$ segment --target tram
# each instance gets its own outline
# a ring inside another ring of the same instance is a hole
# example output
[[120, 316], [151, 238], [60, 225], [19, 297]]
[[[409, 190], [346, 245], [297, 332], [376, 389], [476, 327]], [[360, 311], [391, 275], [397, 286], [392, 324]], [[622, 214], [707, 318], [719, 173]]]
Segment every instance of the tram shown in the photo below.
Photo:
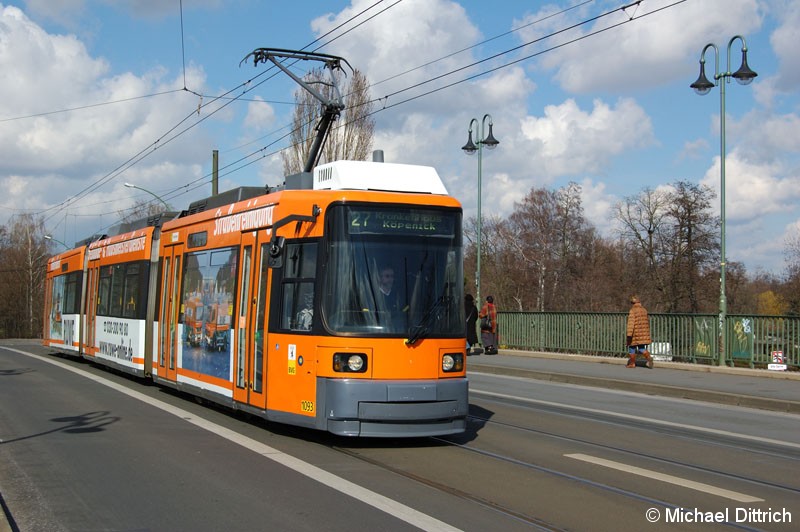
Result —
[[[380, 162], [336, 161], [289, 178], [281, 188], [244, 187], [196, 202], [172, 219], [151, 221], [142, 227], [96, 241], [52, 258], [48, 265], [45, 345], [74, 354], [269, 420], [327, 431], [338, 435], [376, 437], [411, 437], [463, 433], [468, 407], [463, 308], [462, 211], [433, 168]], [[63, 331], [67, 320], [73, 322], [69, 340]]]
[[[169, 213], [86, 240], [50, 259], [47, 265], [44, 344], [62, 353], [76, 355], [265, 419], [355, 437], [412, 437], [453, 434], [465, 431], [468, 406], [463, 298], [462, 210], [432, 167], [360, 161], [338, 161], [315, 166], [331, 125], [344, 106], [333, 72], [348, 62], [340, 57], [312, 52], [259, 48], [247, 56], [255, 64], [270, 62], [294, 79], [322, 103], [322, 116], [304, 169], [276, 188], [242, 187], [192, 203], [186, 210], [171, 217]], [[295, 76], [278, 58], [320, 61], [331, 71], [335, 97], [329, 99]]]

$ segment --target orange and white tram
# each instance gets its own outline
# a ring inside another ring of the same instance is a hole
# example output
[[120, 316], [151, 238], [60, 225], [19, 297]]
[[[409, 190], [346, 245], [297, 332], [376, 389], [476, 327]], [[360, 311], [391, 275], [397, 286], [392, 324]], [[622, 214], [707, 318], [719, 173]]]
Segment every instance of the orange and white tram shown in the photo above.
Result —
[[[101, 241], [89, 246], [87, 289], [94, 308], [86, 314], [86, 345], [80, 353], [101, 363], [129, 367], [159, 383], [273, 420], [350, 436], [405, 437], [462, 433], [468, 408], [463, 311], [462, 210], [431, 167], [338, 160], [294, 177], [278, 190], [238, 189], [195, 203], [181, 215], [156, 227]], [[103, 262], [111, 249], [130, 254], [123, 264]], [[127, 284], [145, 269], [154, 275]], [[142, 305], [152, 308], [152, 323]], [[113, 275], [118, 271], [123, 278], [119, 286]]]

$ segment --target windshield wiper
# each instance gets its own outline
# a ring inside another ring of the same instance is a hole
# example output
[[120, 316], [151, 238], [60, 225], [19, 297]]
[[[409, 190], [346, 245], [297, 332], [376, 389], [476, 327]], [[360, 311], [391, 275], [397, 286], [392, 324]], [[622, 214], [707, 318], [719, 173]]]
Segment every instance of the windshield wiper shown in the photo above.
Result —
[[449, 297], [443, 295], [436, 300], [428, 309], [422, 317], [418, 324], [409, 328], [409, 337], [404, 341], [408, 345], [412, 345], [429, 333], [429, 325], [438, 310], [444, 308], [449, 301]]

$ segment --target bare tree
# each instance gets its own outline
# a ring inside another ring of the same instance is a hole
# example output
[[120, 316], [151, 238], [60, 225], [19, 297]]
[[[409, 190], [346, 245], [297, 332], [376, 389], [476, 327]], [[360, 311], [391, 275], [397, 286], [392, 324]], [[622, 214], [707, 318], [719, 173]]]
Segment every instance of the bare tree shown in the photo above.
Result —
[[516, 205], [514, 211], [505, 223], [499, 224], [497, 236], [510, 259], [508, 263], [515, 288], [514, 298], [527, 308], [540, 311], [549, 310], [563, 310], [577, 308], [585, 301], [585, 295], [571, 288], [584, 275], [590, 263], [596, 241], [595, 231], [584, 218], [581, 200], [581, 187], [574, 183], [555, 191], [534, 187], [523, 200]]
[[700, 302], [700, 288], [701, 273], [709, 269], [716, 271], [715, 262], [719, 252], [718, 236], [719, 220], [711, 214], [710, 205], [715, 195], [710, 188], [679, 180], [673, 186], [673, 192], [669, 195], [670, 205], [668, 210], [671, 226], [667, 232], [669, 245], [665, 250], [664, 259], [669, 262], [669, 278], [673, 307], [682, 311], [696, 313], [703, 307], [710, 307], [710, 301]]
[[[339, 123], [334, 123], [320, 157], [320, 163], [330, 162], [343, 159], [356, 160], [366, 160], [370, 154], [373, 140], [374, 122], [371, 116], [373, 106], [370, 100], [370, 86], [365, 76], [357, 68], [340, 89], [343, 95], [345, 108], [339, 118]], [[285, 175], [291, 175], [302, 171], [311, 149], [321, 114], [321, 104], [307, 91], [300, 87], [295, 92], [295, 100], [296, 104], [293, 121], [293, 130], [290, 137], [292, 145], [281, 153]], [[316, 88], [323, 96], [330, 98], [334, 95], [334, 86], [324, 81], [322, 69], [314, 69], [303, 79], [310, 84], [314, 84]]]
[[117, 211], [120, 223], [125, 223], [157, 215], [163, 213], [165, 209], [164, 204], [156, 200], [146, 200], [140, 199], [136, 201], [132, 207], [122, 210]]
[[29, 214], [13, 217], [8, 229], [3, 228], [0, 235], [0, 337], [34, 337], [41, 334], [43, 305], [43, 292], [46, 263], [48, 256], [48, 242], [44, 237], [45, 233], [42, 219]]
[[789, 309], [788, 312], [794, 314], [800, 314], [800, 229], [796, 229], [787, 239], [785, 244], [786, 276], [785, 287], [783, 292], [787, 301]]
[[667, 312], [698, 312], [702, 309], [708, 311], [713, 308], [712, 299], [707, 295], [713, 292], [707, 285], [713, 271], [714, 258], [718, 255], [719, 246], [717, 236], [718, 219], [711, 214], [710, 207], [714, 194], [711, 189], [683, 181], [678, 181], [671, 185], [671, 190], [654, 190], [646, 188], [639, 195], [626, 198], [617, 205], [615, 217], [621, 224], [620, 234], [634, 260], [639, 256], [646, 260], [647, 268], [633, 269], [631, 277], [631, 289], [645, 293], [658, 302], [653, 308], [659, 307]]

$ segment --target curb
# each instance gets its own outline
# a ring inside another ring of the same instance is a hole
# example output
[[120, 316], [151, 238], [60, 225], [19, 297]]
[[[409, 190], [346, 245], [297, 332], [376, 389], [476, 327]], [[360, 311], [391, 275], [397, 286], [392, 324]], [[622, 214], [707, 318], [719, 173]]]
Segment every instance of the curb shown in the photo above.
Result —
[[[800, 371], [771, 371], [763, 369], [757, 369], [737, 367], [704, 365], [681, 362], [664, 361], [659, 360], [656, 355], [655, 360], [658, 367], [687, 371], [753, 376], [757, 377], [800, 381]], [[508, 356], [575, 361], [617, 365], [625, 363], [625, 357], [615, 357], [531, 351], [504, 349], [500, 353]]]

